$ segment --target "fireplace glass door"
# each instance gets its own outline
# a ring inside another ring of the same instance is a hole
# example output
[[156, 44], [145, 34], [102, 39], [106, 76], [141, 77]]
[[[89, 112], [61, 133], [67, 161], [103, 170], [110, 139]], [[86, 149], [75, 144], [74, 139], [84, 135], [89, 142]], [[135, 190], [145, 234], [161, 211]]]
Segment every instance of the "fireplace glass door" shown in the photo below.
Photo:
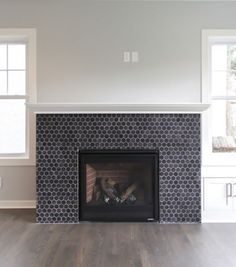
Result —
[[111, 221], [156, 220], [158, 212], [157, 209], [158, 202], [157, 195], [157, 163], [158, 158], [156, 152], [142, 152], [88, 151], [84, 151], [79, 154], [80, 164], [79, 163], [80, 171], [80, 220]]

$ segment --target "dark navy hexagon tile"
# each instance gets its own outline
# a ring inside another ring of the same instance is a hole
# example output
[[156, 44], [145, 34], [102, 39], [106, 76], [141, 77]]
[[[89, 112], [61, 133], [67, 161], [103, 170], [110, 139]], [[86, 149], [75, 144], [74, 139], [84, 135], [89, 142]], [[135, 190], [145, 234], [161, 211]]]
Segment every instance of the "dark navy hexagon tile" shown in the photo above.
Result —
[[160, 222], [176, 223], [183, 222], [195, 223], [201, 221], [200, 176], [200, 115], [196, 114], [37, 114], [37, 121], [37, 222], [44, 223], [75, 223], [79, 221], [78, 184], [78, 172], [77, 153], [78, 149], [147, 149], [159, 149], [159, 178], [160, 190], [159, 194], [160, 212]]

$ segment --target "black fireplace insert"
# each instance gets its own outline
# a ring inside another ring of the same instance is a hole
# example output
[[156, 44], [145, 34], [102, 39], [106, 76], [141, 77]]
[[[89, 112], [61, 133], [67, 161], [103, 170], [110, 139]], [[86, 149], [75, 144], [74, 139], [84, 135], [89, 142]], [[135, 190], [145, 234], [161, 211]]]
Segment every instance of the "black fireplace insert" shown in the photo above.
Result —
[[158, 152], [153, 150], [131, 151], [107, 150], [89, 150], [79, 152], [79, 211], [80, 221], [158, 221], [159, 217], [158, 184]]

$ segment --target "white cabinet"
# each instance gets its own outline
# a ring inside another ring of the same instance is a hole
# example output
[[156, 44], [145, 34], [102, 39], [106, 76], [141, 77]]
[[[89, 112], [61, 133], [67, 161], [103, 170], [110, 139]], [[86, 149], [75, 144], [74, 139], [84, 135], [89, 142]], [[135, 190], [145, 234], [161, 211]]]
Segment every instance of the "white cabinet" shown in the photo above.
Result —
[[203, 201], [202, 222], [236, 222], [236, 178], [203, 178]]
[[228, 210], [232, 209], [233, 204], [232, 197], [232, 179], [230, 178], [205, 178], [204, 181], [204, 208], [207, 210]]
[[236, 213], [236, 179], [234, 179], [232, 183], [232, 192], [233, 206]]

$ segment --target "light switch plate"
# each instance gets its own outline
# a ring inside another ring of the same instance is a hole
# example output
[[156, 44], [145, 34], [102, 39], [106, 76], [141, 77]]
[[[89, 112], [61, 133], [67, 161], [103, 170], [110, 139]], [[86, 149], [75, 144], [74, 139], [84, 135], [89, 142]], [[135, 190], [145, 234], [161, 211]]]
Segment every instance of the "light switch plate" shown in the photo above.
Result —
[[130, 62], [130, 52], [126, 52], [128, 51], [124, 52], [123, 57], [123, 61], [127, 63], [128, 62]]
[[139, 62], [139, 55], [137, 51], [133, 51], [132, 54], [132, 62], [136, 63]]

